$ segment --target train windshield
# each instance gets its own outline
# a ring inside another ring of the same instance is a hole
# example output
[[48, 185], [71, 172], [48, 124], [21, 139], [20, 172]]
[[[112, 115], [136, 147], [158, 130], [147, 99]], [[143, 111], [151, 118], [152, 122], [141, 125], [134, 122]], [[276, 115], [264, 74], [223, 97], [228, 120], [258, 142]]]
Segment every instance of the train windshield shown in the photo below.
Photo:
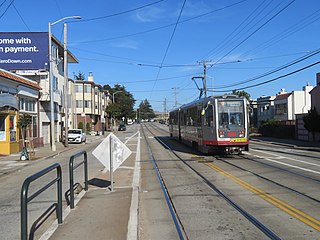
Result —
[[244, 108], [243, 101], [232, 101], [224, 100], [222, 101], [218, 101], [218, 119], [219, 129], [233, 130], [237, 130], [245, 128], [244, 127]]

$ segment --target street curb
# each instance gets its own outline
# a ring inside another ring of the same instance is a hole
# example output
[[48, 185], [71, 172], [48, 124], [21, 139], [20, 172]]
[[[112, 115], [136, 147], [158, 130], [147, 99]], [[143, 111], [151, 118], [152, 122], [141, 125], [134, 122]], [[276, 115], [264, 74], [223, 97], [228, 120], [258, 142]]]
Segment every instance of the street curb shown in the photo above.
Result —
[[275, 142], [269, 141], [253, 138], [250, 138], [253, 140], [257, 142], [266, 143], [274, 145], [282, 146], [298, 149], [309, 151], [320, 152], [320, 147], [314, 147], [304, 146], [306, 147], [302, 146], [298, 146], [294, 144], [284, 143]]

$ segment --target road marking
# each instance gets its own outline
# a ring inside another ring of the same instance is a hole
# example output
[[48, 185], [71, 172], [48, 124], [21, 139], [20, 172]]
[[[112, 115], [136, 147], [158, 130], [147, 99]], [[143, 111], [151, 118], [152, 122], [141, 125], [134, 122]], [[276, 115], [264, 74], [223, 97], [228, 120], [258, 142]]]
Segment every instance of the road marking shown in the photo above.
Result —
[[[318, 171], [313, 170], [301, 167], [286, 163], [278, 161], [268, 158], [261, 158], [261, 156], [253, 155], [252, 156], [260, 158], [260, 159], [272, 162], [277, 163], [281, 165], [284, 165], [289, 167], [298, 169], [309, 172], [317, 174], [320, 174], [320, 172]], [[308, 164], [308, 163], [303, 161], [297, 160], [292, 159], [294, 161], [296, 161]], [[318, 166], [320, 167], [320, 165], [309, 163], [309, 165]], [[290, 160], [292, 160], [289, 158], [285, 158]]]
[[120, 169], [126, 169], [133, 170], [136, 168], [134, 167], [125, 166], [121, 166], [117, 168]]
[[260, 197], [275, 206], [292, 216], [296, 218], [304, 223], [309, 226], [319, 231], [320, 231], [320, 221], [295, 208], [292, 206], [275, 197], [268, 193], [258, 188], [257, 188], [250, 184], [231, 174], [225, 171], [212, 163], [207, 163], [206, 165], [215, 170], [221, 174], [227, 177], [236, 183], [242, 186], [253, 193], [257, 194]]
[[135, 167], [132, 182], [132, 194], [130, 210], [130, 215], [128, 225], [127, 240], [137, 240], [138, 238], [138, 218], [139, 198], [140, 174], [140, 138], [141, 140], [140, 133], [140, 129], [138, 129], [137, 135], [138, 141], [137, 145], [135, 163]]
[[[320, 167], [320, 165], [318, 164], [308, 162], [304, 161], [291, 158], [287, 157], [282, 156], [284, 157], [281, 158], [286, 159], [297, 162], [303, 163], [309, 165]], [[278, 155], [267, 152], [260, 150], [253, 150], [259, 152], [266, 154], [273, 155], [271, 156], [279, 157]]]

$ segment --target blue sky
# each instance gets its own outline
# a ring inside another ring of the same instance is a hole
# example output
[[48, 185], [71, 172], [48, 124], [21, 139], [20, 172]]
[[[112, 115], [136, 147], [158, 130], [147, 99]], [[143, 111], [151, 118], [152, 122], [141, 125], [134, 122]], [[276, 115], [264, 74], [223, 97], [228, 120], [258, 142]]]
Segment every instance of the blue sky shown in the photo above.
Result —
[[[318, 62], [320, 54], [316, 52], [320, 47], [320, 3], [316, 0], [189, 0], [139, 0], [109, 1], [58, 0], [46, 1], [34, 0], [26, 2], [21, 0], [1, 0], [0, 5], [0, 29], [4, 32], [48, 32], [48, 22], [53, 22], [67, 16], [80, 15], [82, 19], [68, 22], [68, 49], [79, 59], [79, 64], [69, 64], [69, 77], [73, 79], [73, 73], [81, 72], [87, 76], [92, 71], [96, 84], [120, 84], [125, 86], [127, 91], [132, 93], [138, 104], [145, 99], [149, 100], [154, 110], [163, 111], [165, 98], [168, 110], [173, 108], [176, 102], [182, 104], [195, 100], [199, 96], [199, 92], [191, 77], [203, 76], [203, 61], [207, 63], [207, 87], [214, 90], [214, 95], [229, 92], [233, 89], [240, 89], [248, 92], [254, 100], [263, 95], [275, 95], [282, 87], [287, 91], [300, 90], [308, 82], [314, 86], [316, 82], [315, 74], [320, 71], [320, 64], [311, 65]], [[52, 27], [52, 33], [63, 43], [63, 23], [58, 23]], [[202, 87], [201, 78], [196, 78], [197, 84]]]

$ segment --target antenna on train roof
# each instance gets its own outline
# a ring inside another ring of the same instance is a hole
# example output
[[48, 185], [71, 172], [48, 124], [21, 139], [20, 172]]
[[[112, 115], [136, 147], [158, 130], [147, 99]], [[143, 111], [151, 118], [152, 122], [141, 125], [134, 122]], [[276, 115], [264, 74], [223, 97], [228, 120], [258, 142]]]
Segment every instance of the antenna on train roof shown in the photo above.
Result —
[[192, 79], [196, 85], [197, 89], [200, 91], [199, 98], [200, 100], [203, 94], [203, 90], [205, 90], [203, 88], [199, 88], [199, 87], [196, 81], [194, 80], [198, 78], [204, 79], [203, 78], [202, 76], [194, 76], [196, 77], [192, 77]]

